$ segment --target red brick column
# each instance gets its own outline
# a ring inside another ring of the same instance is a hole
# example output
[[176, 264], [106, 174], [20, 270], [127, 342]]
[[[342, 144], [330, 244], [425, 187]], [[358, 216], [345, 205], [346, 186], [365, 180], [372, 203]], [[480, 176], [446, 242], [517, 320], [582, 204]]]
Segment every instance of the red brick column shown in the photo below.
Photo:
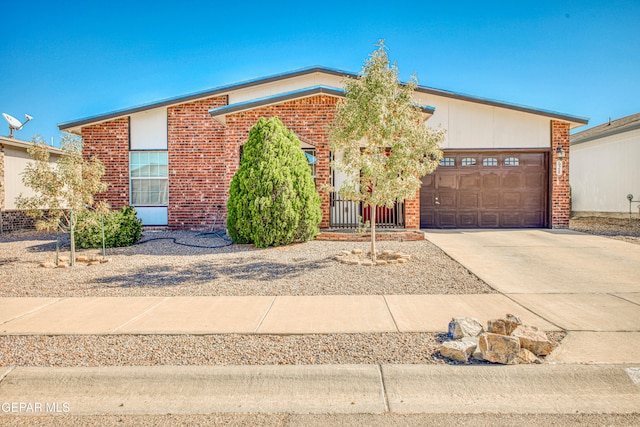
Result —
[[[569, 227], [570, 209], [569, 159], [570, 153], [570, 144], [569, 123], [551, 120], [551, 153], [550, 157], [551, 161], [549, 166], [552, 172], [551, 193], [551, 228], [565, 229]], [[560, 146], [564, 152], [564, 157], [561, 159], [557, 151]], [[561, 165], [561, 174], [558, 174], [558, 161]]]
[[129, 118], [125, 117], [81, 128], [81, 133], [83, 141], [83, 157], [89, 159], [94, 156], [101, 160], [105, 168], [105, 174], [101, 180], [109, 184], [107, 190], [103, 193], [96, 195], [96, 201], [105, 200], [110, 204], [112, 209], [117, 209], [130, 204], [129, 189]]
[[226, 157], [238, 154], [225, 152], [224, 127], [209, 115], [209, 109], [227, 105], [227, 96], [219, 96], [173, 106], [167, 109], [169, 190], [168, 225], [170, 229], [196, 229], [203, 230], [210, 229], [214, 224], [217, 229], [226, 229], [226, 206], [229, 184], [225, 169]]
[[420, 190], [417, 190], [415, 198], [405, 200], [405, 228], [410, 229], [416, 229], [420, 228]]

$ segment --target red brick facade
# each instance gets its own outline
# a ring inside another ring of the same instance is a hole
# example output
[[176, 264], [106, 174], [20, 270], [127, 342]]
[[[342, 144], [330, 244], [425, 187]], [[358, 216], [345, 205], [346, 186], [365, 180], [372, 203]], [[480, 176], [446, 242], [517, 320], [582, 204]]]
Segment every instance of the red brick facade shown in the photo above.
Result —
[[168, 226], [172, 229], [210, 229], [216, 220], [216, 228], [223, 228], [226, 221], [226, 203], [229, 185], [229, 180], [226, 173], [226, 160], [232, 153], [225, 150], [225, 127], [210, 117], [209, 109], [227, 105], [227, 96], [221, 96], [183, 104], [168, 108], [168, 151], [169, 193]]
[[[569, 172], [570, 140], [570, 123], [551, 120], [551, 163], [549, 166], [551, 170], [551, 227], [556, 228], [565, 229], [569, 227], [571, 194], [570, 195]], [[562, 147], [565, 156], [561, 159], [557, 151], [558, 147]], [[561, 162], [561, 174], [558, 174], [558, 162]]]
[[105, 166], [105, 174], [102, 180], [110, 185], [105, 193], [97, 195], [96, 200], [107, 200], [113, 209], [117, 209], [129, 204], [129, 118], [121, 118], [82, 128], [83, 148], [83, 154], [85, 158], [98, 157]]
[[[259, 118], [276, 116], [304, 142], [316, 148], [316, 186], [322, 198], [322, 229], [330, 226], [329, 195], [321, 190], [331, 182], [329, 141], [327, 127], [333, 119], [337, 97], [324, 95], [316, 95], [305, 98], [225, 115], [226, 124], [222, 125], [209, 114], [208, 110], [229, 104], [227, 96], [217, 96], [173, 106], [167, 108], [168, 163], [169, 190], [168, 227], [172, 229], [210, 229], [216, 220], [216, 228], [224, 228], [226, 221], [226, 206], [230, 181], [239, 166], [240, 146], [247, 141], [249, 131]], [[130, 203], [129, 184], [129, 118], [120, 118], [81, 128], [85, 157], [98, 156], [106, 166], [105, 180], [110, 188], [100, 197], [108, 200], [114, 209]], [[569, 171], [569, 123], [552, 120], [551, 125], [551, 224], [552, 228], [567, 228], [570, 214]], [[418, 190], [415, 199], [405, 201], [405, 228], [420, 228], [420, 203]], [[556, 148], [559, 144], [565, 152], [562, 174], [556, 177]]]
[[405, 228], [412, 229], [420, 229], [420, 190], [417, 190], [415, 199], [405, 200]]

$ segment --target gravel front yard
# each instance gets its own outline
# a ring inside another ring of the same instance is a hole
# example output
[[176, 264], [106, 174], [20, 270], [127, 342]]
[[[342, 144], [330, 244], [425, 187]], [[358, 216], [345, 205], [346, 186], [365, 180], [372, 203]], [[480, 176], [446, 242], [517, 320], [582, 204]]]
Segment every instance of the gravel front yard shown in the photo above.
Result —
[[[360, 334], [255, 335], [151, 335], [61, 336], [0, 336], [0, 366], [107, 366], [200, 365], [288, 365], [335, 364], [457, 364], [439, 356], [437, 349], [443, 340], [448, 340], [444, 334], [430, 333], [366, 333]], [[558, 344], [566, 334], [562, 332], [548, 332], [548, 338]], [[473, 365], [488, 363], [472, 360]]]
[[[368, 243], [314, 241], [308, 243], [268, 249], [257, 249], [251, 245], [233, 245], [221, 248], [199, 248], [177, 245], [173, 241], [202, 246], [218, 246], [225, 243], [222, 239], [198, 238], [196, 232], [145, 232], [143, 240], [158, 239], [127, 248], [109, 249], [108, 256], [112, 262], [90, 266], [80, 262], [75, 268], [53, 269], [39, 267], [39, 262], [55, 260], [55, 236], [23, 233], [0, 238], [0, 297], [48, 296], [53, 297], [105, 296], [223, 296], [260, 295], [369, 295], [392, 294], [467, 294], [496, 292], [428, 241], [400, 242], [378, 242], [378, 250], [390, 249], [410, 254], [413, 258], [409, 263], [374, 267], [346, 265], [332, 259], [342, 250], [360, 249], [367, 251]], [[100, 250], [82, 250], [82, 254], [99, 256]]]
[[[51, 236], [34, 233], [18, 233], [0, 237], [0, 297], [31, 296], [146, 296], [213, 295], [452, 294], [491, 293], [492, 289], [428, 241], [410, 242], [379, 242], [379, 249], [390, 249], [409, 253], [414, 257], [409, 263], [377, 267], [351, 266], [334, 261], [333, 257], [342, 250], [368, 249], [368, 243], [317, 242], [260, 250], [248, 245], [234, 245], [222, 248], [198, 248], [176, 245], [174, 241], [203, 246], [216, 246], [224, 243], [221, 239], [198, 238], [196, 232], [146, 232], [144, 240], [159, 239], [131, 247], [109, 250], [110, 263], [91, 266], [80, 264], [74, 269], [46, 269], [38, 266], [39, 262], [53, 260], [55, 247]], [[140, 366], [163, 365], [358, 364], [382, 364], [451, 363], [440, 358], [436, 350], [444, 336], [432, 333], [379, 333], [275, 336], [271, 335], [134, 335], [86, 336], [0, 336], [0, 366]], [[640, 245], [640, 220], [634, 221], [597, 218], [583, 218], [571, 220], [571, 229], [609, 236]], [[551, 341], [560, 342], [565, 333], [548, 333]], [[99, 255], [99, 250], [81, 251], [93, 256]]]
[[574, 230], [591, 234], [605, 236], [635, 244], [640, 244], [640, 219], [636, 214], [631, 220], [618, 218], [594, 217], [571, 218], [570, 223], [570, 228]]

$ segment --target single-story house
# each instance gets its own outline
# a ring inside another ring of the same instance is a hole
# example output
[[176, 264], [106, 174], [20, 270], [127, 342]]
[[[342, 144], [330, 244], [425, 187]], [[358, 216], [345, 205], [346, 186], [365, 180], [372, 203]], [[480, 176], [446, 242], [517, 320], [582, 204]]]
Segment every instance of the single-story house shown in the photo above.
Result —
[[[635, 214], [639, 214], [637, 202], [640, 198], [640, 113], [617, 119], [571, 135], [571, 177], [572, 211], [575, 216], [594, 216], [628, 217], [630, 210]], [[630, 204], [627, 195], [632, 195], [634, 202]]]
[[[22, 179], [22, 174], [27, 164], [32, 160], [27, 151], [32, 143], [8, 137], [0, 137], [0, 233], [32, 228], [34, 227], [34, 219], [30, 217], [23, 211], [16, 209], [15, 200], [21, 193], [25, 195], [32, 195], [33, 191], [29, 188], [24, 186]], [[49, 148], [51, 162], [56, 162], [64, 152], [54, 146]]]
[[[105, 181], [111, 184], [104, 196], [114, 208], [129, 204], [135, 206], [146, 225], [165, 225], [172, 229], [210, 229], [216, 220], [223, 227], [230, 181], [239, 166], [240, 147], [246, 142], [249, 131], [259, 118], [276, 116], [300, 138], [302, 149], [308, 154], [318, 190], [322, 198], [322, 228], [353, 226], [366, 213], [362, 206], [340, 200], [337, 195], [324, 192], [328, 183], [338, 190], [344, 178], [330, 167], [330, 159], [341, 154], [330, 152], [327, 127], [334, 117], [335, 104], [344, 96], [344, 78], [357, 78], [356, 74], [323, 67], [313, 67], [212, 89], [60, 124], [59, 129], [83, 136], [85, 156], [98, 156], [106, 166]], [[422, 188], [415, 197], [383, 213], [381, 225], [410, 228], [441, 227], [568, 227], [570, 202], [568, 164], [570, 130], [588, 123], [585, 118], [426, 87], [418, 86], [414, 100], [429, 117], [425, 125], [445, 129], [444, 158], [436, 172], [424, 178]]]

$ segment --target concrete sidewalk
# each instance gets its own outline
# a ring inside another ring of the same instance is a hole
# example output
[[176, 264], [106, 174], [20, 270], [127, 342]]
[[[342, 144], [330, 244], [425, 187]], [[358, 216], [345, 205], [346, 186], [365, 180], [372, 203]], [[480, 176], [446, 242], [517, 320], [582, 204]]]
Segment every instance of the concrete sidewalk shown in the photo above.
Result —
[[[638, 412], [640, 399], [640, 369], [620, 366], [582, 365], [465, 366], [424, 365], [310, 365], [306, 366], [227, 366], [72, 368], [22, 368], [8, 369], [0, 383], [0, 401], [8, 405], [4, 414], [43, 415], [50, 413], [80, 415], [103, 414], [168, 414], [253, 413], [327, 414], [384, 413], [406, 414], [421, 413], [502, 413], [525, 414], [615, 413], [620, 414]], [[32, 405], [20, 407], [20, 402]]]
[[491, 318], [501, 317], [506, 313], [517, 313], [524, 321], [550, 331], [560, 330], [557, 326], [532, 313], [520, 304], [500, 294], [480, 294], [474, 295], [314, 296], [181, 297], [133, 297], [45, 298], [0, 298], [0, 333], [8, 335], [131, 334], [303, 334], [395, 332], [445, 332], [452, 316], [474, 316], [484, 322]]

